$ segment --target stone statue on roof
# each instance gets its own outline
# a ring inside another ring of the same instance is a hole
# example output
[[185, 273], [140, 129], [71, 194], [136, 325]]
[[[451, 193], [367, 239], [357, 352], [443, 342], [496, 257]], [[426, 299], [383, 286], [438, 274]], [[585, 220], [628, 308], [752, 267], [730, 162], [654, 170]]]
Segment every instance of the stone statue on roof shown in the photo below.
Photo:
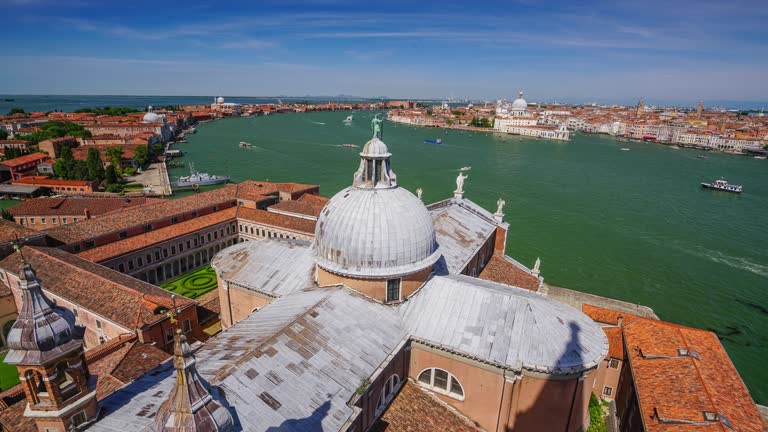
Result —
[[459, 194], [464, 192], [463, 189], [465, 179], [469, 177], [468, 175], [463, 175], [465, 174], [461, 171], [456, 179], [457, 190], [454, 192]]
[[501, 198], [500, 197], [497, 201], [497, 210], [496, 214], [498, 215], [502, 215], [503, 213], [503, 207], [505, 206], [506, 202]]
[[418, 199], [421, 200], [422, 198], [423, 189], [421, 188], [417, 188], [416, 191]]
[[383, 121], [380, 117], [380, 114], [376, 114], [374, 118], [372, 119], [371, 124], [372, 129], [373, 133], [373, 137], [377, 138], [382, 139], [383, 133], [383, 124], [382, 126]]

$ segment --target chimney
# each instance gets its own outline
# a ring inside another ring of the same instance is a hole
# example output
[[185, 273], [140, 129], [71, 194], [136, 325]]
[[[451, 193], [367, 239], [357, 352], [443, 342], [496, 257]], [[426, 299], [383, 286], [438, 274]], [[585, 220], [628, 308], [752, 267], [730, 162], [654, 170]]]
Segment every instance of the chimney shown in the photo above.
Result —
[[620, 327], [622, 326], [623, 320], [623, 316], [618, 316], [617, 321], [617, 326]]
[[91, 217], [91, 213], [89, 208], [85, 208], [84, 210], [84, 214], [86, 219], [90, 219]]

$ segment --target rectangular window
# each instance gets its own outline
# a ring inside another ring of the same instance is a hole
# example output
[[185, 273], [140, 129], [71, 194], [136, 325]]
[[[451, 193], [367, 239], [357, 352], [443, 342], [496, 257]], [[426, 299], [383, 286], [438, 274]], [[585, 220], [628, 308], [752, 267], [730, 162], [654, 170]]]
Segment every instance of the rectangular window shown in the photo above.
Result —
[[34, 224], [36, 223], [36, 219], [34, 218], [30, 218], [30, 224]]
[[176, 254], [176, 247], [174, 244], [171, 248], [171, 254], [174, 255]]
[[74, 247], [74, 251], [77, 252], [81, 251], [81, 246], [79, 245], [75, 245]]
[[191, 242], [192, 241], [188, 240], [187, 239], [186, 244], [187, 249], [190, 249], [191, 247]]
[[123, 263], [119, 263], [118, 268], [119, 272], [125, 272], [125, 267]]
[[133, 260], [129, 260], [128, 263], [128, 268], [129, 270], [133, 270], [134, 269], [134, 265]]
[[19, 221], [20, 225], [24, 225], [25, 224], [25, 220], [23, 218], [19, 218]]
[[447, 391], [448, 387], [448, 375], [447, 371], [440, 369], [434, 369], [434, 381], [433, 386], [440, 389]]
[[192, 212], [192, 217], [195, 218], [199, 215], [198, 214], [196, 210], [195, 212]]
[[142, 257], [138, 257], [137, 260], [137, 264], [139, 267], [143, 266], [143, 259]]
[[42, 217], [41, 220], [41, 224], [46, 224], [46, 218]]
[[174, 224], [178, 223], [178, 218], [176, 217], [172, 217], [171, 219], [171, 223]]
[[613, 390], [611, 387], [605, 386], [603, 390], [603, 395], [607, 396], [611, 396]]
[[167, 328], [166, 331], [166, 341], [168, 342], [173, 341], [174, 336], [173, 333], [173, 329], [171, 328]]
[[96, 328], [100, 330], [102, 329], [102, 323], [101, 321], [97, 319], [95, 322], [96, 324]]
[[68, 221], [66, 217], [62, 217], [62, 224], [67, 224]]
[[179, 252], [183, 252], [184, 248], [184, 246], [183, 242], [179, 244]]
[[618, 369], [620, 363], [618, 359], [612, 358], [611, 358], [609, 362], [609, 367], [613, 369]]
[[163, 257], [166, 258], [168, 257], [168, 252], [167, 248], [163, 248]]
[[207, 241], [210, 242], [211, 240], [211, 233], [208, 233], [207, 236]]
[[156, 260], [160, 260], [161, 259], [160, 252], [161, 251], [155, 251], [155, 258]]
[[119, 238], [122, 239], [128, 238], [127, 237], [127, 231], [122, 231], [121, 233], [120, 231]]
[[95, 246], [95, 242], [93, 241], [86, 241], [85, 243], [85, 247], [88, 248], [93, 248]]
[[147, 232], [152, 230], [153, 229], [152, 224], [146, 224], [144, 227]]
[[386, 302], [399, 301], [400, 299], [401, 283], [401, 279], [397, 278], [398, 279], [388, 279], [386, 285]]
[[189, 333], [191, 330], [191, 322], [189, 319], [185, 319], [183, 323], [183, 329], [184, 333]]
[[85, 423], [87, 418], [84, 411], [82, 411], [73, 416], [72, 419], [72, 425], [76, 427], [81, 425]]
[[147, 254], [146, 257], [146, 261], [148, 264], [152, 262], [152, 258], [151, 254]]

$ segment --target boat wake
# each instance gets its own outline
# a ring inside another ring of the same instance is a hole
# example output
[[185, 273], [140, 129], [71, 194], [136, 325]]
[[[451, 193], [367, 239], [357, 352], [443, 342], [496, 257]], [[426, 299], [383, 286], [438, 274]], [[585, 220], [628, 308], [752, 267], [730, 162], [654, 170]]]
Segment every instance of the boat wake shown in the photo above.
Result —
[[320, 125], [326, 125], [326, 123], [322, 122], [311, 121], [311, 123], [317, 124]]
[[702, 256], [712, 261], [738, 269], [750, 272], [763, 277], [768, 278], [768, 266], [753, 262], [744, 258], [731, 256], [718, 251], [709, 250], [702, 248], [703, 250]]

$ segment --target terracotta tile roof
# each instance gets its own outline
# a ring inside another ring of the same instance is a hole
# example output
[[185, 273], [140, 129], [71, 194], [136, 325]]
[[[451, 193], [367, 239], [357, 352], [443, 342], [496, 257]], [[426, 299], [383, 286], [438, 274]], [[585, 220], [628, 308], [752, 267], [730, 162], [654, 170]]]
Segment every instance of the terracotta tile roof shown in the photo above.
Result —
[[611, 309], [604, 308], [585, 303], [582, 306], [582, 312], [587, 315], [595, 321], [599, 323], [615, 325], [619, 324], [618, 319], [622, 317], [622, 323], [625, 325], [641, 317], [640, 316]]
[[312, 220], [288, 216], [257, 209], [242, 207], [238, 207], [237, 218], [239, 219], [286, 229], [314, 236], [316, 221]]
[[296, 200], [285, 200], [269, 207], [268, 209], [300, 214], [317, 218], [322, 210], [329, 200], [328, 198], [310, 194], [305, 194]]
[[279, 183], [251, 181], [245, 181], [237, 185], [237, 197], [243, 199], [255, 201], [260, 201], [264, 199], [268, 196], [276, 196], [281, 191], [293, 194], [306, 193], [318, 188], [318, 186], [314, 185], [295, 183]]
[[21, 178], [12, 182], [14, 184], [46, 185], [73, 186], [87, 186], [92, 184], [94, 182], [79, 180], [66, 180], [52, 179], [48, 177], [44, 176], [30, 176]]
[[46, 230], [47, 235], [52, 238], [66, 244], [77, 242], [124, 230], [131, 227], [144, 225], [153, 221], [166, 218], [170, 216], [189, 212], [216, 205], [227, 204], [235, 200], [235, 187], [230, 185], [225, 187], [177, 199], [163, 201], [150, 206], [129, 208], [118, 213], [114, 213], [98, 218], [92, 219], [75, 224], [69, 224]]
[[609, 348], [608, 357], [615, 358], [622, 360], [625, 360], [624, 349], [624, 344], [622, 331], [622, 327], [602, 327], [602, 329], [606, 335], [608, 339], [609, 344]]
[[[623, 332], [643, 421], [647, 432], [664, 431], [686, 432], [702, 430], [701, 422], [708, 425], [707, 430], [761, 432], [766, 428], [748, 391], [736, 369], [715, 334], [711, 332], [650, 319], [639, 318], [623, 326]], [[722, 422], [706, 422], [703, 412], [712, 412], [727, 418], [733, 428], [726, 427]], [[699, 359], [689, 356], [679, 356], [678, 349], [686, 349], [697, 354]], [[670, 420], [680, 420], [693, 423], [671, 423]], [[649, 356], [670, 356], [673, 358], [649, 358]]]
[[10, 221], [0, 218], [0, 244], [12, 242], [16, 240], [17, 238], [21, 240], [27, 237], [38, 237], [45, 234], [44, 233], [22, 226]]
[[417, 432], [428, 431], [473, 432], [481, 430], [447, 406], [409, 380], [404, 383], [399, 392], [381, 417], [371, 428], [368, 432]]
[[493, 255], [479, 276], [479, 278], [534, 291], [538, 291], [540, 283], [540, 281], [537, 277], [514, 264], [506, 259], [496, 255]]
[[[35, 269], [45, 291], [51, 293], [131, 330], [167, 319], [167, 315], [154, 313], [160, 307], [171, 309], [173, 305], [170, 292], [55, 248], [24, 246], [22, 250], [24, 257]], [[0, 268], [17, 274], [21, 264], [20, 254], [13, 254], [0, 262]], [[182, 297], [177, 297], [176, 302], [179, 307], [184, 308], [195, 305], [195, 301]]]
[[7, 166], [12, 168], [15, 167], [33, 162], [36, 162], [48, 158], [48, 155], [41, 153], [34, 153], [26, 155], [20, 157], [0, 162], [0, 164]]
[[0, 140], [0, 146], [15, 144], [26, 144], [29, 142], [25, 140], [18, 140], [12, 139], [10, 140]]
[[54, 198], [47, 198], [43, 197], [24, 201], [8, 210], [15, 216], [38, 215], [83, 215], [87, 208], [92, 216], [97, 216], [135, 206], [151, 204], [162, 202], [162, 199], [146, 198], [142, 197], [134, 198], [76, 198], [72, 197]]
[[231, 206], [230, 208], [192, 219], [121, 240], [113, 242], [78, 253], [79, 257], [95, 262], [100, 262], [142, 249], [178, 237], [195, 232], [220, 223], [234, 220], [237, 213], [237, 208]]

